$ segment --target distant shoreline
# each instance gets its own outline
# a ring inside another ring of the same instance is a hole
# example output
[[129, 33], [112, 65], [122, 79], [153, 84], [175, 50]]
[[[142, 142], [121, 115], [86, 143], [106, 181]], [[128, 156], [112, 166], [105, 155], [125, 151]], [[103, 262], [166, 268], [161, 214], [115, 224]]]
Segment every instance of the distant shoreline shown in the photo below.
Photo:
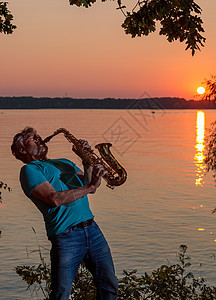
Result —
[[199, 100], [198, 101], [192, 100], [185, 100], [184, 98], [172, 97], [151, 98], [133, 99], [119, 99], [111, 98], [97, 99], [87, 98], [83, 99], [67, 98], [55, 98], [43, 97], [37, 98], [28, 96], [30, 97], [0, 97], [0, 109], [149, 109], [153, 110], [176, 109], [216, 109], [216, 105], [209, 101]]

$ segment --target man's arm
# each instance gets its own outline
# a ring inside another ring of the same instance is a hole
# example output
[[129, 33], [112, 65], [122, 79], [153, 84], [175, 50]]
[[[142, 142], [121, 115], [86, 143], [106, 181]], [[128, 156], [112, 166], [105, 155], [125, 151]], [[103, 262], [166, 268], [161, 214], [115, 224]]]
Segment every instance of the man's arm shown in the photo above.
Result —
[[71, 203], [81, 198], [90, 193], [94, 193], [99, 186], [101, 182], [101, 177], [106, 174], [107, 171], [105, 171], [103, 166], [101, 165], [95, 165], [93, 169], [92, 168], [91, 182], [88, 184], [83, 186], [76, 189], [69, 190], [63, 191], [56, 191], [48, 181], [46, 181], [35, 187], [33, 191], [32, 190], [32, 195], [38, 199], [45, 202], [51, 206], [53, 207], [57, 207], [62, 205]]
[[[77, 172], [77, 174], [83, 183], [85, 185], [90, 183], [92, 178], [92, 172], [93, 168], [87, 161], [83, 160], [83, 158], [81, 154], [77, 149], [75, 145], [73, 145], [72, 150], [75, 154], [81, 158], [82, 160], [84, 170], [84, 174], [82, 171]], [[80, 139], [79, 142], [81, 147], [86, 150], [89, 151], [91, 151], [91, 147], [87, 141]]]
[[83, 164], [84, 169], [84, 173], [81, 171], [79, 171], [76, 173], [83, 183], [85, 185], [89, 184], [91, 181], [92, 177], [92, 173], [93, 167], [91, 165]]
[[95, 189], [94, 185], [89, 184], [75, 189], [63, 191], [55, 191], [55, 190], [51, 184], [47, 181], [45, 181], [38, 186], [32, 191], [32, 195], [38, 199], [43, 201], [53, 207], [58, 207], [58, 206], [71, 203], [83, 197], [89, 193], [91, 193], [95, 191]]
[[[79, 177], [84, 184], [85, 185], [89, 184], [91, 182], [92, 176], [92, 172], [93, 168], [88, 162], [84, 161], [82, 156], [81, 156], [79, 152], [76, 148], [74, 144], [72, 148], [72, 149], [75, 154], [81, 158], [83, 163], [84, 173], [81, 171], [77, 172], [78, 177]], [[81, 147], [82, 145], [83, 149], [85, 149], [89, 151], [91, 151], [91, 147], [88, 142], [88, 141], [80, 139], [79, 142]]]

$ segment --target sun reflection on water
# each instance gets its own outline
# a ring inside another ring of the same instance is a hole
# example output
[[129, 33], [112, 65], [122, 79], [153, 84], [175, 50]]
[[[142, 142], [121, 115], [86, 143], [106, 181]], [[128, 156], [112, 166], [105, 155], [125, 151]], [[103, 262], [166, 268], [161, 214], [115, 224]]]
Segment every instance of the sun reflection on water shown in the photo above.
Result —
[[198, 113], [197, 111], [196, 128], [196, 146], [195, 144], [196, 153], [194, 157], [195, 164], [197, 168], [196, 170], [196, 174], [195, 185], [198, 186], [203, 186], [204, 183], [203, 180], [204, 175], [205, 171], [205, 167], [204, 162], [205, 156], [203, 152], [204, 152], [205, 147], [204, 143], [205, 135], [205, 113], [201, 111], [199, 111]]

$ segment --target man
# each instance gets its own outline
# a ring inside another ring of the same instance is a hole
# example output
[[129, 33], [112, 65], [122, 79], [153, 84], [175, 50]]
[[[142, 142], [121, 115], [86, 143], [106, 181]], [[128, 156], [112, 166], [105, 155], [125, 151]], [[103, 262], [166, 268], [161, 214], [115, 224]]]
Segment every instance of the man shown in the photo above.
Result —
[[[42, 213], [45, 223], [48, 239], [52, 242], [51, 255], [51, 290], [50, 299], [55, 299], [68, 300], [70, 293], [74, 277], [81, 262], [84, 261], [86, 266], [93, 275], [94, 282], [97, 288], [97, 299], [107, 300], [116, 299], [118, 287], [111, 255], [109, 247], [103, 235], [98, 226], [93, 219], [94, 217], [89, 207], [87, 195], [95, 192], [100, 185], [102, 176], [106, 173], [103, 166], [98, 164], [93, 167], [84, 163], [84, 173], [72, 162], [66, 159], [47, 159], [48, 148], [34, 128], [26, 127], [22, 132], [15, 135], [11, 148], [13, 155], [26, 164], [21, 168], [20, 175], [20, 180], [23, 191], [33, 202]], [[80, 143], [85, 150], [90, 148], [88, 141], [80, 140]], [[74, 145], [73, 150], [78, 156], [79, 154]]]

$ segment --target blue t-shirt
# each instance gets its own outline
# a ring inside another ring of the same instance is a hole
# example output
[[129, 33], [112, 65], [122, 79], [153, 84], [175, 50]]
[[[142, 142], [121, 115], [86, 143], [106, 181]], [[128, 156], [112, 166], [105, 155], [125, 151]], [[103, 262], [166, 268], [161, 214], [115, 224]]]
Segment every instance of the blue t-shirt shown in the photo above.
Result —
[[72, 162], [66, 159], [49, 159], [42, 161], [34, 161], [22, 167], [20, 173], [20, 180], [22, 188], [26, 196], [29, 197], [41, 212], [44, 218], [47, 234], [48, 237], [62, 233], [68, 228], [86, 220], [93, 218], [93, 215], [89, 207], [87, 195], [71, 203], [57, 207], [53, 207], [46, 203], [32, 196], [32, 192], [37, 186], [46, 181], [50, 183], [56, 191], [63, 191], [77, 188], [83, 186], [83, 184], [76, 173], [81, 170]]

